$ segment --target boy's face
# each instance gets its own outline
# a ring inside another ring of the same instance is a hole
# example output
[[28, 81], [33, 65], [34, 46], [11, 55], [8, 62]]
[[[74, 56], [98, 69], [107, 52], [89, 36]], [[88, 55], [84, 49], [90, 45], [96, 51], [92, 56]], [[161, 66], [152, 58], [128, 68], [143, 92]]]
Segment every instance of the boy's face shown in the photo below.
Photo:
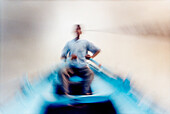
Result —
[[82, 33], [81, 29], [76, 29], [76, 31], [75, 31], [77, 35], [83, 34]]

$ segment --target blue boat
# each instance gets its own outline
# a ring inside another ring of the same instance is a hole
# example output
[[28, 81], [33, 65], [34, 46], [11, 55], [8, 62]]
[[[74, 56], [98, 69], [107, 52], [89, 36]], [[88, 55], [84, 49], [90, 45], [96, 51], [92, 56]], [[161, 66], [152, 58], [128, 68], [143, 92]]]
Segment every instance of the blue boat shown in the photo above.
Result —
[[[140, 95], [135, 89], [131, 87], [129, 78], [124, 80], [110, 71], [106, 68], [102, 66], [97, 62], [95, 60], [91, 59], [88, 65], [93, 71], [95, 75], [94, 79], [91, 86], [92, 95], [71, 95], [71, 97], [68, 97], [59, 93], [58, 77], [58, 67], [57, 67], [44, 77], [34, 81], [30, 83], [27, 76], [25, 76], [24, 83], [21, 87], [21, 91], [16, 95], [14, 99], [4, 105], [0, 110], [2, 114], [92, 114], [96, 113], [103, 114], [153, 114], [158, 113], [153, 104], [149, 103], [149, 101], [144, 102], [140, 103]], [[81, 79], [75, 76], [71, 80], [76, 82], [81, 81]], [[61, 67], [61, 64], [58, 66]]]

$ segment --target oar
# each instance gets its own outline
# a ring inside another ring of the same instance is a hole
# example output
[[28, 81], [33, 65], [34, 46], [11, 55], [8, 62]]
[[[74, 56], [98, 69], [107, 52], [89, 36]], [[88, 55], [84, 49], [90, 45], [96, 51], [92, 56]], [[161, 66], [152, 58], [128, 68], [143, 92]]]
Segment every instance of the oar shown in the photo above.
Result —
[[122, 85], [124, 89], [124, 91], [128, 92], [131, 88], [130, 85], [130, 79], [128, 77], [124, 80], [119, 76], [113, 73], [109, 70], [93, 59], [91, 57], [89, 60], [95, 64], [100, 68], [100, 72], [101, 71], [108, 76], [108, 77], [113, 78], [122, 83], [123, 81], [123, 85]]
[[[101, 69], [99, 70], [105, 73], [107, 73], [108, 76], [112, 78], [117, 79], [117, 76], [109, 70], [102, 65], [93, 59], [91, 57], [89, 60], [99, 67]], [[109, 74], [108, 75], [108, 73], [109, 73]]]

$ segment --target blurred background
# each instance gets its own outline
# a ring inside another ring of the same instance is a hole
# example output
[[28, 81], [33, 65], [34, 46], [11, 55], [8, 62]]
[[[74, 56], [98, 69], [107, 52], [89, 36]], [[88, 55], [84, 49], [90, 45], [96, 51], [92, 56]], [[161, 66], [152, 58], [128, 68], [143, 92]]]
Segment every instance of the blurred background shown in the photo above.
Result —
[[38, 76], [49, 71], [51, 67], [60, 62], [60, 54], [66, 42], [74, 38], [74, 25], [78, 24], [82, 25], [83, 34], [81, 38], [86, 39], [92, 42], [102, 50], [100, 54], [95, 59], [113, 72], [119, 75], [124, 79], [129, 76], [132, 86], [138, 90], [142, 94], [144, 98], [148, 98], [165, 110], [168, 111], [170, 106], [170, 6], [170, 1], [166, 0], [150, 0], [148, 1], [144, 0], [134, 1], [136, 0], [121, 1], [87, 0], [34, 0], [3, 0], [1, 6], [1, 36], [0, 49], [1, 47], [0, 63], [1, 67], [0, 72], [0, 106], [12, 98], [20, 88], [23, 76], [27, 74], [30, 81], [34, 79]]

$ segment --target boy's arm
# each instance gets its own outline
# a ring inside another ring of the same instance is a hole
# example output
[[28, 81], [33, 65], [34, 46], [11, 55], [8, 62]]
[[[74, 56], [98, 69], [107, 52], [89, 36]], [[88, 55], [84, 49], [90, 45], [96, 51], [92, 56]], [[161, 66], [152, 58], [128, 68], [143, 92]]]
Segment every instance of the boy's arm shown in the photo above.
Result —
[[62, 60], [66, 61], [67, 57], [68, 52], [69, 54], [68, 42], [64, 47], [62, 51], [61, 58]]
[[93, 58], [99, 54], [101, 50], [98, 50], [97, 52], [93, 54], [94, 55], [90, 57]]
[[88, 59], [93, 58], [97, 56], [100, 52], [102, 50], [99, 50], [96, 52], [91, 56], [88, 54], [85, 56], [87, 60]]
[[91, 42], [87, 42], [87, 50], [93, 53], [93, 55], [91, 56], [88, 54], [85, 56], [87, 60], [88, 59], [93, 58], [97, 56], [100, 52], [101, 50], [92, 43]]

